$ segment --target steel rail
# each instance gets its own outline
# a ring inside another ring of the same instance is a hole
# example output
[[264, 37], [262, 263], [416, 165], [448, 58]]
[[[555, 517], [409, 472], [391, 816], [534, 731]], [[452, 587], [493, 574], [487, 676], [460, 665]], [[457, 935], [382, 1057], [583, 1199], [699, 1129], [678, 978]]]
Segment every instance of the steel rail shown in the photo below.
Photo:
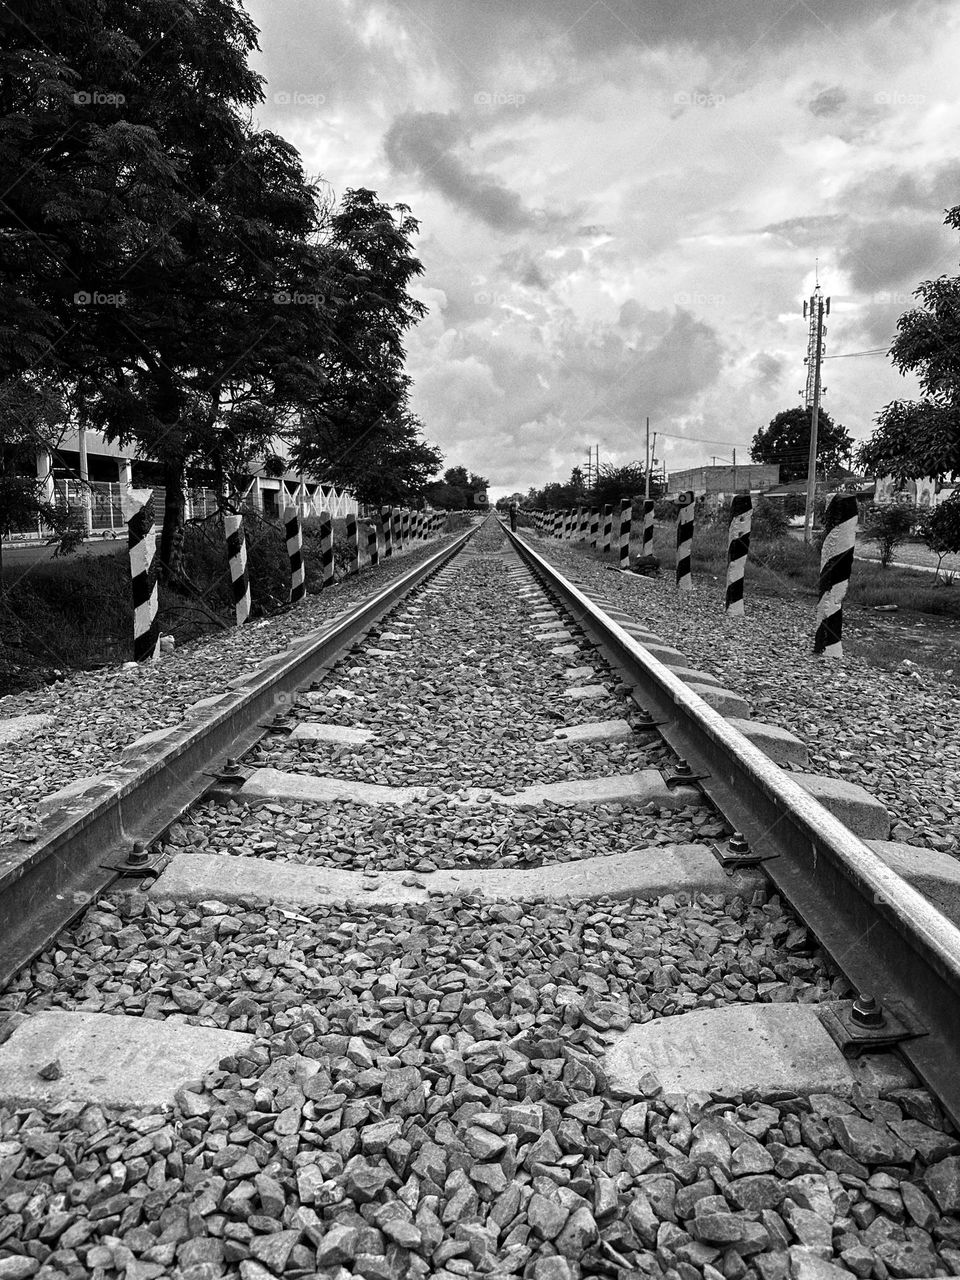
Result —
[[272, 714], [283, 697], [314, 680], [409, 593], [456, 555], [475, 531], [474, 527], [398, 578], [289, 647], [286, 652], [266, 660], [248, 675], [230, 682], [221, 702], [150, 740], [132, 744], [138, 759], [72, 785], [42, 806], [37, 840], [0, 846], [0, 990], [121, 874], [121, 866], [137, 841], [149, 845], [212, 785], [211, 769], [227, 755], [240, 757], [266, 732], [265, 719]]
[[628, 675], [636, 701], [658, 721], [658, 733], [703, 776], [698, 785], [765, 861], [762, 868], [853, 985], [876, 996], [885, 1005], [897, 1001], [910, 1012], [926, 1033], [897, 1047], [946, 1108], [955, 1122], [960, 1121], [960, 930], [791, 777], [696, 694], [523, 539], [504, 528], [522, 558], [612, 662]]

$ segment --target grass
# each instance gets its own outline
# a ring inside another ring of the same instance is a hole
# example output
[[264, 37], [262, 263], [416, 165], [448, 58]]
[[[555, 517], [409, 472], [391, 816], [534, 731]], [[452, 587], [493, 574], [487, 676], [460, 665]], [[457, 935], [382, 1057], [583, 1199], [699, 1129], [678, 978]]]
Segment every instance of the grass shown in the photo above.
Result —
[[[21, 564], [5, 565], [0, 603], [0, 696], [42, 686], [68, 671], [115, 664], [132, 659], [133, 609], [126, 546], [120, 543], [115, 554], [38, 561], [26, 568]], [[161, 634], [172, 634], [178, 646], [233, 625], [233, 609], [230, 579], [221, 525], [213, 518], [187, 526], [184, 547], [184, 569], [191, 586], [178, 590], [160, 587], [158, 612]], [[289, 564], [282, 529], [252, 514], [244, 519], [254, 616], [268, 616], [284, 610], [289, 589]], [[304, 521], [304, 560], [308, 595], [321, 591], [319, 520]], [[348, 558], [344, 520], [334, 520], [334, 561], [338, 576], [345, 576]], [[454, 512], [447, 520], [447, 532], [460, 528], [470, 518]], [[360, 545], [366, 549], [367, 522], [359, 521]]]

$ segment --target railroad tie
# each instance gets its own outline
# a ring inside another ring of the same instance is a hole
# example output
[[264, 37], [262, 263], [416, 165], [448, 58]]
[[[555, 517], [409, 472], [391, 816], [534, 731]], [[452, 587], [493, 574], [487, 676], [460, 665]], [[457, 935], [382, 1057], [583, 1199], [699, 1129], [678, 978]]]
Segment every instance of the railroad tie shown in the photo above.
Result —
[[694, 494], [690, 491], [685, 491], [678, 496], [679, 507], [677, 514], [676, 537], [676, 584], [679, 591], [692, 591], [691, 562], [691, 552], [694, 512]]
[[302, 527], [298, 507], [290, 506], [284, 511], [283, 518], [287, 553], [289, 561], [291, 582], [288, 602], [295, 604], [303, 600], [306, 594], [305, 579], [305, 569], [303, 559], [303, 542]]
[[128, 543], [132, 593], [134, 606], [134, 661], [141, 662], [157, 660], [159, 652], [159, 627], [157, 619], [158, 595], [155, 566], [156, 538], [153, 499], [153, 491], [148, 489], [139, 490], [130, 488], [124, 491], [122, 502], [123, 516], [128, 528]]
[[629, 558], [632, 516], [632, 502], [628, 499], [621, 501], [619, 515], [619, 566], [621, 570], [629, 569]]
[[321, 572], [322, 578], [322, 585], [325, 588], [334, 584], [334, 555], [333, 532], [333, 521], [331, 513], [324, 509], [320, 515]]
[[856, 498], [852, 495], [835, 494], [829, 502], [825, 514], [825, 535], [822, 547], [814, 652], [825, 657], [837, 659], [842, 658], [842, 603], [847, 591], [853, 564], [858, 511]]
[[749, 494], [736, 494], [732, 499], [728, 541], [728, 560], [725, 601], [725, 611], [727, 615], [737, 617], [744, 615], [744, 576], [749, 548], [752, 518], [752, 501]]
[[242, 514], [227, 512], [224, 517], [224, 523], [235, 613], [235, 622], [237, 626], [243, 625], [249, 618], [251, 611], [251, 598], [249, 578], [247, 570], [247, 557]]

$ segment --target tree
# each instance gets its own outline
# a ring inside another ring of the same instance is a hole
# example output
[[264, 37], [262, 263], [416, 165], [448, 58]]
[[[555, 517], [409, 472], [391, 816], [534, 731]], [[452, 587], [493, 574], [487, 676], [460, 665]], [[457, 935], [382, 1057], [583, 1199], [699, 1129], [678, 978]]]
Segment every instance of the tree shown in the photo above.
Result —
[[[914, 292], [921, 305], [901, 315], [897, 323], [898, 332], [889, 353], [900, 372], [917, 374], [924, 398], [915, 401], [895, 400], [877, 414], [877, 431], [858, 448], [858, 465], [878, 475], [891, 475], [904, 479], [932, 476], [938, 479], [960, 476], [960, 277], [943, 276], [921, 282]], [[947, 211], [944, 224], [960, 231], [960, 204]]]
[[924, 512], [920, 519], [919, 530], [924, 542], [938, 557], [936, 577], [939, 577], [943, 557], [947, 554], [960, 554], [960, 493], [955, 493], [948, 499], [939, 505]]
[[[756, 433], [751, 443], [751, 460], [757, 463], [779, 464], [781, 484], [807, 476], [811, 428], [812, 410], [801, 405], [777, 414], [766, 427]], [[850, 457], [853, 439], [842, 425], [834, 423], [830, 415], [821, 408], [818, 417], [817, 468], [819, 474], [829, 475], [841, 470]]]
[[888, 568], [894, 550], [908, 538], [917, 520], [917, 514], [914, 506], [902, 503], [895, 502], [883, 504], [869, 503], [862, 510], [862, 524], [864, 536], [878, 543], [881, 567]]
[[[410, 380], [403, 371], [405, 332], [426, 314], [426, 307], [409, 294], [410, 282], [424, 270], [412, 251], [412, 239], [420, 226], [406, 205], [387, 206], [367, 189], [348, 190], [331, 221], [329, 276], [338, 304], [329, 328], [330, 350], [323, 362], [323, 383], [301, 424], [294, 451], [300, 466], [332, 480], [336, 476], [359, 495], [362, 485], [372, 501], [388, 501], [392, 491], [421, 492], [443, 459], [435, 447], [416, 441], [419, 423], [408, 407]], [[369, 488], [377, 475], [387, 487], [379, 494]], [[391, 467], [409, 466], [409, 473], [385, 469], [385, 458], [392, 458]]]
[[603, 505], [612, 505], [645, 493], [645, 469], [638, 463], [631, 463], [618, 467], [608, 464], [601, 464], [598, 470], [598, 476], [591, 495], [593, 500]]
[[[162, 464], [166, 504], [160, 543], [161, 566], [175, 570], [187, 467], [205, 464], [221, 477], [243, 444], [250, 457], [268, 451], [275, 423], [309, 400], [322, 380], [320, 359], [329, 346], [330, 299], [318, 237], [322, 220], [315, 187], [306, 182], [297, 152], [279, 137], [251, 127], [248, 113], [262, 97], [261, 79], [246, 65], [257, 32], [237, 0], [162, 0], [131, 6], [123, 0], [67, 0], [42, 7], [11, 0], [0, 16], [0, 69], [5, 73], [0, 145], [10, 177], [0, 208], [0, 378], [38, 369], [52, 372], [72, 387], [72, 402], [80, 418]], [[241, 404], [251, 410], [222, 433], [226, 418]]]
[[445, 469], [442, 480], [426, 486], [425, 495], [433, 506], [450, 510], [461, 510], [471, 505], [473, 493], [486, 490], [490, 484], [486, 478], [473, 473], [469, 473], [465, 467], [459, 465]]

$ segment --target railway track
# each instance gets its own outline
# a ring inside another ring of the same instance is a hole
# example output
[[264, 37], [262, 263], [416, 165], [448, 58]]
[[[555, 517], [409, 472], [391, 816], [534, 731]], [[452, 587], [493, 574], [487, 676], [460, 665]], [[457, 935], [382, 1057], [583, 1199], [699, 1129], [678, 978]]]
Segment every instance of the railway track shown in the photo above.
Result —
[[[176, 729], [129, 752], [130, 765], [52, 804], [31, 848], [0, 851], [0, 1276], [366, 1277], [519, 1275], [555, 1280], [584, 1275], [787, 1280], [960, 1274], [960, 1149], [947, 1116], [957, 1117], [959, 935], [928, 901], [940, 891], [927, 870], [924, 896], [893, 872], [904, 864], [871, 797], [803, 773], [804, 744], [747, 718], [747, 707], [638, 623], [555, 573], [530, 539], [509, 537], [491, 518]], [[858, 992], [882, 997], [879, 1017]]]

